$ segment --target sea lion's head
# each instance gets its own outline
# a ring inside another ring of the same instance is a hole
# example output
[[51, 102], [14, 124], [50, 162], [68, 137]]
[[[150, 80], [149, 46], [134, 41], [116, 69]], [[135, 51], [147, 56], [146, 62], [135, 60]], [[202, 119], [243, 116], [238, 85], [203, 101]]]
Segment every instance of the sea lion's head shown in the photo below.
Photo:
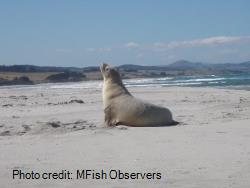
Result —
[[117, 82], [121, 82], [121, 80], [119, 72], [113, 67], [109, 66], [109, 65], [104, 63], [104, 64], [101, 65], [100, 68], [102, 75], [104, 79], [104, 80], [108, 80]]

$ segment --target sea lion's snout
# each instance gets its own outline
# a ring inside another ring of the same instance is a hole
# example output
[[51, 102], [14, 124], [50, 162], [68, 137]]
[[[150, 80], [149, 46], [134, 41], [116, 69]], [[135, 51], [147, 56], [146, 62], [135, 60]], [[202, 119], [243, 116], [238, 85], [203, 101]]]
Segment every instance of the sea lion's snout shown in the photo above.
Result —
[[108, 80], [106, 79], [121, 82], [120, 80], [120, 76], [118, 71], [113, 67], [112, 67], [109, 65], [104, 63], [104, 64], [101, 65], [100, 68], [102, 75], [105, 80]]
[[101, 73], [102, 72], [103, 74], [106, 68], [106, 67], [110, 66], [108, 64], [104, 63], [100, 66]]

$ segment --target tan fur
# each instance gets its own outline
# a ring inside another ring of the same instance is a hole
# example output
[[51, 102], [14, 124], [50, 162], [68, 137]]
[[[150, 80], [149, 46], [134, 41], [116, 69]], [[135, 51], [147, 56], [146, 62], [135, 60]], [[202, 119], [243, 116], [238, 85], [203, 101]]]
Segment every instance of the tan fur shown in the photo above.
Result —
[[166, 108], [154, 105], [140, 100], [133, 97], [126, 88], [123, 84], [118, 71], [106, 64], [103, 64], [100, 68], [104, 79], [103, 90], [103, 101], [105, 117], [105, 122], [106, 126], [115, 126], [120, 124], [130, 126], [140, 126], [138, 127], [147, 126], [161, 126], [172, 125], [177, 123], [172, 119], [172, 115], [170, 111]]

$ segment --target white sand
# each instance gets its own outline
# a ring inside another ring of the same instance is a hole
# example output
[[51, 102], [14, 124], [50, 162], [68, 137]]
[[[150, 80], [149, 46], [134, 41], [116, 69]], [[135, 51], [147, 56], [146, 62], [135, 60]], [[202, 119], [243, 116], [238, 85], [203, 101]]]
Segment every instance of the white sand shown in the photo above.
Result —
[[[101, 93], [100, 89], [12, 90], [0, 89], [0, 187], [28, 187], [132, 187], [188, 187], [192, 188], [233, 187], [246, 188], [250, 187], [250, 92], [241, 90], [231, 90], [208, 88], [194, 88], [172, 87], [170, 88], [128, 88], [137, 97], [170, 108], [176, 120], [182, 122], [179, 126], [167, 127], [148, 127], [140, 128], [120, 126], [110, 129], [101, 127], [103, 117]], [[75, 179], [76, 169], [93, 169], [97, 171], [103, 169], [107, 172], [112, 169], [119, 169], [123, 172], [158, 172], [162, 174], [161, 180], [91, 180]], [[12, 172], [14, 168], [26, 172], [59, 172], [65, 169], [73, 173], [73, 180], [24, 180], [12, 179]], [[84, 100], [84, 105], [76, 102], [69, 103], [70, 100]]]

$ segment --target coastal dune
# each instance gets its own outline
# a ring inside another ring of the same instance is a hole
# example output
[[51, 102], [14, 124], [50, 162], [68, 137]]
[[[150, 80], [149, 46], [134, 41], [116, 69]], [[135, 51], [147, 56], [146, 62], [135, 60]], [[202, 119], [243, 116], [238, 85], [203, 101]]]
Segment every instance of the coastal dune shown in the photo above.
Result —
[[[134, 96], [155, 104], [171, 108], [175, 120], [180, 122], [178, 126], [164, 127], [134, 127], [118, 126], [114, 128], [104, 128], [101, 89], [97, 88], [73, 88], [69, 89], [63, 88], [54, 89], [50, 88], [44, 89], [39, 87], [34, 89], [0, 89], [0, 187], [12, 187], [132, 187], [232, 187], [247, 188], [250, 184], [250, 131], [250, 96], [249, 91], [203, 87], [148, 87], [128, 88]], [[77, 179], [77, 170], [91, 169], [97, 172], [103, 170], [108, 173], [111, 169], [125, 173], [161, 173], [161, 179], [91, 179]], [[13, 170], [20, 170], [24, 172], [35, 172], [58, 173], [64, 170], [72, 173], [72, 179], [21, 179], [17, 176], [13, 179]]]

